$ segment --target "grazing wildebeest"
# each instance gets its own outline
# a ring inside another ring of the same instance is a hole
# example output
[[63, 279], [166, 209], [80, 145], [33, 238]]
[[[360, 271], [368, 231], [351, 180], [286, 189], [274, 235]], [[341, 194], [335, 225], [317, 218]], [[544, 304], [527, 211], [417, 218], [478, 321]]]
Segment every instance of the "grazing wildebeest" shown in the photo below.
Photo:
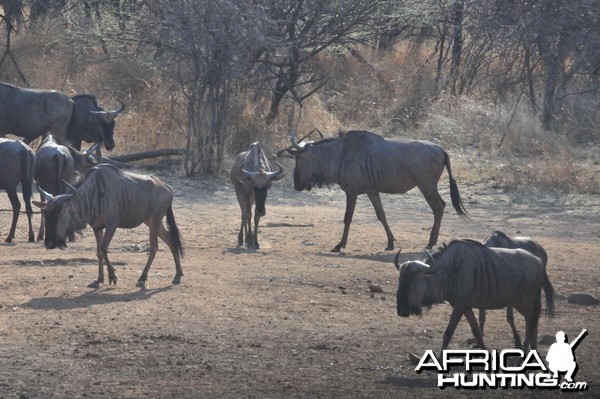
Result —
[[[103, 263], [107, 264], [109, 284], [117, 284], [117, 276], [107, 254], [110, 242], [117, 228], [133, 228], [145, 223], [149, 228], [150, 251], [147, 263], [136, 285], [144, 288], [149, 270], [158, 248], [158, 236], [168, 245], [175, 261], [176, 273], [172, 283], [179, 284], [183, 274], [179, 258], [183, 253], [182, 243], [172, 210], [173, 190], [159, 179], [151, 175], [141, 175], [125, 172], [111, 165], [101, 164], [89, 170], [83, 181], [74, 192], [57, 196], [45, 193], [46, 203], [34, 201], [35, 205], [43, 209], [45, 216], [46, 237], [44, 241], [45, 247], [49, 249], [57, 248], [63, 249], [67, 246], [66, 238], [83, 229], [89, 224], [94, 231], [97, 244], [97, 254], [99, 267], [98, 278], [87, 286], [94, 289], [104, 282]], [[166, 214], [168, 231], [161, 222]]]
[[[71, 97], [74, 103], [73, 113], [67, 131], [67, 141], [73, 145], [77, 150], [81, 150], [82, 140], [91, 143], [99, 143], [103, 144], [106, 150], [110, 151], [115, 147], [114, 136], [115, 118], [126, 109], [124, 105], [119, 99], [121, 106], [117, 109], [108, 112], [98, 105], [95, 96], [86, 94]], [[100, 146], [98, 146], [96, 158], [100, 160]]]
[[[515, 249], [519, 248], [529, 251], [540, 259], [545, 270], [546, 268], [548, 259], [548, 255], [541, 245], [528, 237], [517, 237], [511, 238], [501, 231], [495, 230], [492, 235], [484, 240], [484, 246], [491, 247]], [[515, 345], [521, 347], [521, 340], [515, 325], [513, 311], [512, 307], [507, 307], [507, 321], [511, 327], [513, 333]], [[546, 297], [554, 295], [553, 287], [546, 273], [544, 274], [543, 289]], [[479, 312], [479, 323], [483, 335], [486, 316], [485, 310], [481, 309]], [[550, 302], [551, 307], [547, 307], [545, 311], [546, 316], [552, 316], [554, 312], [553, 302]]]
[[[471, 240], [454, 240], [447, 246], [440, 249], [432, 255], [428, 252], [427, 262], [409, 261], [400, 266], [397, 254], [393, 263], [400, 270], [399, 283], [397, 294], [397, 314], [402, 317], [413, 315], [421, 315], [423, 306], [430, 309], [432, 305], [447, 301], [453, 308], [449, 323], [443, 337], [442, 350], [446, 349], [462, 316], [466, 316], [479, 348], [485, 348], [482, 335], [472, 309], [499, 309], [510, 306], [516, 308], [526, 319], [526, 336], [523, 349], [536, 349], [538, 324], [541, 310], [541, 295], [542, 285], [545, 278], [545, 270], [540, 259], [529, 252], [521, 249], [489, 248], [478, 242]], [[553, 309], [553, 296], [546, 296], [547, 309]]]
[[[65, 183], [75, 183], [76, 173], [83, 175], [92, 167], [98, 164], [90, 154], [96, 150], [92, 147], [83, 153], [69, 146], [64, 146], [56, 143], [56, 142], [51, 134], [44, 139], [36, 152], [35, 169], [35, 178], [38, 188], [54, 196], [65, 193], [68, 189]], [[44, 230], [44, 215], [42, 211], [42, 219], [38, 233], [37, 240], [39, 241], [43, 238]]]
[[[273, 181], [279, 180], [284, 176], [282, 166], [276, 162], [272, 163], [278, 168], [274, 172], [269, 161], [257, 142], [251, 144], [249, 149], [237, 155], [233, 166], [230, 173], [230, 177], [235, 189], [238, 201], [242, 212], [241, 219], [241, 225], [238, 237], [238, 246], [244, 245], [244, 235], [246, 247], [257, 249], [259, 248], [258, 237], [258, 226], [260, 218], [266, 214], [265, 205], [268, 191]], [[255, 206], [254, 225], [254, 233], [251, 224], [252, 212], [252, 206], [255, 202]]]
[[20, 88], [7, 83], [0, 83], [0, 138], [10, 133], [23, 138], [27, 145], [36, 138], [45, 134], [50, 131], [54, 134], [57, 140], [61, 143], [65, 141], [67, 129], [70, 121], [73, 108], [73, 101], [63, 93], [55, 90], [47, 90]]
[[443, 148], [430, 142], [415, 140], [387, 140], [373, 133], [362, 131], [351, 131], [340, 137], [299, 144], [293, 132], [291, 137], [292, 147], [286, 151], [295, 156], [296, 162], [294, 173], [294, 188], [300, 191], [337, 183], [346, 194], [346, 209], [344, 219], [344, 229], [341, 241], [331, 251], [338, 252], [346, 246], [349, 231], [358, 195], [366, 193], [375, 209], [377, 217], [386, 231], [388, 242], [386, 250], [393, 250], [395, 239], [387, 223], [379, 193], [399, 194], [407, 192], [416, 186], [421, 191], [434, 214], [434, 222], [427, 247], [431, 248], [437, 241], [445, 204], [438, 192], [437, 185], [444, 168], [448, 171], [452, 204], [458, 214], [464, 217], [466, 213], [455, 181], [452, 176], [449, 156]]
[[35, 154], [31, 148], [19, 140], [13, 140], [0, 138], [0, 189], [6, 190], [8, 196], [12, 206], [12, 222], [10, 230], [5, 242], [12, 242], [14, 238], [17, 222], [19, 216], [21, 205], [17, 195], [17, 186], [21, 182], [22, 195], [25, 202], [29, 228], [29, 242], [34, 242], [34, 236], [31, 217], [33, 213], [31, 205], [32, 187], [34, 174]]

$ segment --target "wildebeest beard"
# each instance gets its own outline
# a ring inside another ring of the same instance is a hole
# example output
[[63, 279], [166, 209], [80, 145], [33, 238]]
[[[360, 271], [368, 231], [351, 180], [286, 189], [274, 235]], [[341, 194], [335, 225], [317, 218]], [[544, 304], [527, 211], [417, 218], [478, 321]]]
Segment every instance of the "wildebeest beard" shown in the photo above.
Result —
[[[316, 173], [311, 176], [310, 180], [301, 182], [297, 170], [294, 170], [294, 186], [296, 190], [300, 191], [305, 190], [310, 191], [313, 187], [321, 188], [325, 187], [330, 188], [331, 183], [325, 179], [324, 175], [320, 173]], [[298, 183], [302, 183], [301, 187]]]
[[[63, 251], [67, 246], [67, 237], [70, 241], [74, 241], [75, 233], [81, 234], [87, 225], [87, 221], [75, 214], [72, 207], [66, 212], [70, 212], [71, 219], [64, 234], [59, 236], [55, 226], [56, 226], [58, 218], [61, 212], [65, 212], [62, 208], [60, 211], [46, 217], [46, 232], [47, 232], [44, 243], [46, 248], [50, 249], [59, 248]], [[53, 231], [54, 234], [49, 234], [47, 233]]]
[[410, 273], [399, 283], [399, 287], [397, 293], [397, 314], [402, 317], [417, 316], [421, 316], [423, 312], [423, 308], [430, 310], [433, 304], [440, 303], [442, 302], [435, 301], [428, 289], [424, 294], [424, 295], [419, 304], [412, 303], [409, 298], [410, 294], [410, 288], [415, 282], [414, 274]]

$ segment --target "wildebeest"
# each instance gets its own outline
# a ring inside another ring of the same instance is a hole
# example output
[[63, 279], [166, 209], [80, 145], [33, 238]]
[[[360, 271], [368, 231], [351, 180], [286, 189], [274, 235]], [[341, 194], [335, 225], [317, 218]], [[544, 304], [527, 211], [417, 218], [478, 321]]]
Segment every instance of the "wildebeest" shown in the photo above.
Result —
[[28, 144], [36, 138], [45, 134], [49, 131], [53, 133], [58, 141], [62, 143], [66, 138], [66, 132], [70, 121], [73, 108], [73, 101], [66, 95], [60, 91], [21, 88], [7, 83], [0, 83], [0, 138], [10, 133], [23, 138]]
[[[59, 144], [69, 143], [80, 151], [82, 141], [97, 143], [103, 143], [107, 150], [112, 150], [115, 145], [113, 136], [116, 116], [125, 110], [124, 104], [119, 100], [121, 107], [112, 111], [106, 111], [98, 106], [95, 96], [86, 94], [69, 97], [60, 91], [22, 88], [6, 83], [0, 83], [0, 137], [11, 134], [21, 137], [28, 144], [36, 138], [51, 132]], [[97, 146], [97, 158], [100, 159], [100, 147]]]
[[[107, 264], [109, 284], [117, 284], [117, 276], [107, 254], [109, 245], [117, 228], [133, 228], [145, 223], [149, 228], [150, 251], [148, 260], [137, 284], [140, 287], [144, 287], [147, 279], [149, 270], [158, 248], [158, 236], [168, 245], [175, 261], [176, 273], [172, 283], [179, 284], [183, 275], [179, 257], [183, 254], [183, 247], [172, 209], [173, 193], [172, 189], [158, 178], [151, 175], [140, 175], [122, 171], [112, 165], [102, 164], [89, 170], [80, 186], [73, 192], [56, 196], [45, 193], [46, 203], [34, 201], [35, 205], [43, 209], [45, 217], [46, 236], [44, 242], [46, 249], [66, 248], [66, 238], [83, 229], [89, 224], [95, 232], [99, 270], [97, 279], [87, 286], [94, 289], [104, 282], [103, 263]], [[166, 213], [168, 232], [162, 222]]]
[[[447, 301], [453, 308], [449, 323], [443, 337], [442, 350], [446, 349], [462, 316], [466, 317], [479, 347], [484, 348], [483, 338], [472, 309], [499, 309], [510, 306], [516, 308], [526, 319], [526, 336], [523, 349], [536, 348], [538, 324], [541, 310], [541, 290], [545, 275], [545, 270], [540, 259], [529, 252], [521, 249], [489, 248], [478, 242], [471, 240], [454, 240], [447, 246], [440, 249], [432, 255], [428, 253], [427, 262], [409, 261], [400, 266], [397, 254], [393, 264], [400, 270], [397, 298], [397, 314], [402, 317], [413, 315], [421, 315], [423, 306], [430, 309], [432, 305]], [[553, 296], [546, 296], [547, 309], [553, 309]]]
[[[236, 194], [241, 210], [241, 225], [238, 237], [238, 246], [244, 245], [244, 236], [246, 247], [257, 249], [259, 248], [258, 236], [258, 226], [260, 218], [266, 214], [265, 204], [268, 192], [272, 182], [279, 180], [284, 176], [282, 166], [276, 162], [272, 163], [278, 168], [274, 172], [269, 161], [257, 142], [251, 144], [249, 149], [237, 155], [231, 170], [230, 175], [231, 180], [235, 188]], [[255, 202], [255, 206], [254, 225], [254, 233], [251, 224], [252, 212], [252, 206]]]
[[437, 185], [444, 168], [448, 171], [452, 204], [457, 213], [464, 217], [466, 213], [455, 181], [452, 175], [449, 156], [443, 148], [428, 141], [410, 140], [388, 140], [371, 132], [361, 131], [351, 131], [339, 137], [301, 144], [296, 141], [295, 132], [291, 135], [292, 147], [286, 151], [295, 156], [296, 162], [294, 173], [294, 188], [299, 191], [336, 184], [346, 193], [346, 209], [344, 219], [344, 229], [341, 241], [331, 251], [338, 252], [346, 246], [348, 234], [358, 195], [366, 193], [375, 209], [377, 217], [386, 231], [388, 243], [385, 250], [393, 250], [395, 239], [387, 223], [379, 193], [399, 194], [407, 192], [416, 186], [421, 191], [434, 214], [434, 222], [427, 247], [431, 248], [437, 241], [445, 204], [438, 192]]
[[[115, 147], [114, 136], [115, 118], [124, 111], [125, 107], [123, 103], [119, 100], [121, 107], [111, 111], [106, 111], [101, 107], [98, 106], [95, 96], [86, 94], [71, 97], [74, 103], [72, 116], [67, 131], [66, 139], [76, 150], [81, 150], [82, 140], [91, 143], [99, 143], [103, 144], [106, 150], [110, 151]], [[101, 156], [100, 145], [97, 149], [96, 159], [100, 160]]]
[[[35, 178], [38, 188], [54, 196], [65, 193], [68, 189], [65, 183], [73, 183], [76, 176], [76, 172], [83, 175], [92, 167], [98, 164], [90, 154], [96, 150], [92, 147], [84, 153], [83, 153], [69, 146], [58, 145], [51, 134], [44, 139], [36, 152], [35, 167]], [[42, 211], [42, 219], [37, 239], [38, 241], [43, 238], [44, 230], [44, 217]]]
[[12, 221], [10, 230], [5, 242], [12, 242], [14, 238], [17, 222], [19, 216], [21, 205], [17, 195], [17, 186], [21, 182], [22, 195], [25, 202], [26, 212], [28, 220], [29, 231], [28, 235], [30, 243], [34, 241], [34, 236], [32, 224], [32, 215], [33, 213], [31, 205], [32, 187], [34, 174], [35, 154], [31, 148], [19, 140], [13, 140], [0, 138], [0, 189], [5, 189], [12, 206]]
[[[526, 250], [538, 257], [541, 261], [544, 269], [546, 269], [548, 258], [546, 251], [541, 245], [530, 238], [526, 237], [517, 237], [511, 238], [501, 231], [495, 230], [492, 235], [484, 240], [484, 246], [491, 247], [515, 249], [519, 248]], [[514, 323], [513, 307], [507, 307], [507, 320], [513, 332], [515, 346], [520, 347], [521, 343], [520, 337]], [[543, 288], [546, 297], [554, 295], [553, 287], [546, 273], [544, 273]], [[479, 323], [483, 335], [486, 316], [485, 310], [479, 310]], [[552, 307], [546, 307], [546, 315], [549, 316], [554, 314], [553, 302], [551, 302]]]

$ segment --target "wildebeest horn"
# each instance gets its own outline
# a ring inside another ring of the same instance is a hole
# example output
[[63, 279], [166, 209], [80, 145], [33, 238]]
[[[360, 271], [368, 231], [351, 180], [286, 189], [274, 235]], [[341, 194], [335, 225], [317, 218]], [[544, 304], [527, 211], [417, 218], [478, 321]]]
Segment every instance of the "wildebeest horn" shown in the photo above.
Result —
[[121, 105], [122, 106], [118, 109], [109, 112], [111, 113], [113, 117], [116, 117], [125, 110], [125, 106], [123, 102], [120, 100], [118, 100]]
[[303, 143], [302, 145], [297, 141], [296, 136], [296, 132], [294, 131], [293, 130], [291, 134], [291, 138], [292, 146], [297, 150], [302, 151], [306, 149], [305, 147], [306, 143]]
[[50, 200], [51, 200], [55, 197], [49, 193], [48, 193], [45, 191], [38, 185], [37, 187], [38, 191], [41, 195], [44, 201], [47, 202]]
[[394, 259], [394, 264], [397, 270], [399, 271], [400, 270], [399, 257], [401, 252], [401, 248], [396, 255]]
[[77, 192], [77, 189], [72, 185], [70, 183], [63, 179], [64, 180], [62, 180], [65, 185], [67, 185], [67, 187], [71, 190], [73, 194]]
[[433, 263], [430, 266], [433, 268], [437, 267], [437, 263], [430, 251], [426, 250], [425, 251], [427, 258]]
[[272, 161], [272, 165], [273, 163], [277, 168], [277, 170], [273, 172], [268, 172], [267, 174], [271, 180], [276, 180], [283, 174], [284, 170], [282, 166], [277, 162], [276, 161]]
[[250, 179], [256, 176], [257, 172], [254, 172], [248, 171], [242, 168], [241, 171], [242, 173], [245, 177]]

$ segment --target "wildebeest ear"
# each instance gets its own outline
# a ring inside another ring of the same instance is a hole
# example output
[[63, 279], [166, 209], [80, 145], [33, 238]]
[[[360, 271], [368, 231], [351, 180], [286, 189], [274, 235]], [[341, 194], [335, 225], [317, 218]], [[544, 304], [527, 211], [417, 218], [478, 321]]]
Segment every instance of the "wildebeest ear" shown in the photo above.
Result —
[[47, 204], [44, 202], [39, 201], [35, 200], [33, 200], [32, 203], [37, 207], [41, 209], [45, 209]]

